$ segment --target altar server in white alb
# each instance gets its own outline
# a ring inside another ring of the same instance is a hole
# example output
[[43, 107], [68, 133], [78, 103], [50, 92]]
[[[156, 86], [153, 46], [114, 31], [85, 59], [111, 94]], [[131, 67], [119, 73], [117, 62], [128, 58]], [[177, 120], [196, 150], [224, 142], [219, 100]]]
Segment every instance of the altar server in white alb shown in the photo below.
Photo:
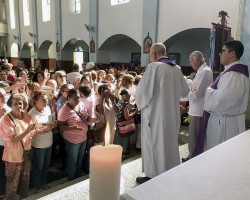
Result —
[[137, 177], [136, 182], [140, 184], [176, 166], [180, 163], [178, 141], [178, 137], [180, 125], [180, 98], [188, 95], [189, 90], [188, 86], [179, 66], [178, 66], [166, 56], [166, 49], [163, 43], [155, 43], [150, 50], [150, 58], [152, 63], [148, 65], [138, 85], [135, 96], [136, 106], [141, 110], [142, 140], [142, 154], [143, 170], [146, 176], [147, 177]]
[[183, 163], [184, 162], [192, 158], [192, 156], [196, 146], [197, 137], [199, 132], [200, 123], [203, 115], [204, 100], [206, 89], [212, 84], [213, 80], [213, 74], [210, 67], [208, 67], [206, 63], [202, 53], [199, 51], [194, 51], [190, 54], [189, 59], [190, 65], [196, 72], [196, 74], [193, 80], [191, 87], [191, 89], [188, 96], [189, 104], [189, 109], [188, 113], [190, 117], [189, 129], [189, 133], [188, 144], [189, 154], [187, 158], [182, 158]]
[[249, 92], [249, 76], [248, 67], [239, 63], [240, 58], [244, 52], [244, 48], [243, 44], [239, 41], [234, 40], [225, 43], [221, 51], [220, 56], [220, 62], [224, 65], [225, 69], [219, 77], [215, 81], [206, 91], [204, 105], [204, 110], [208, 111], [210, 114], [208, 121], [205, 142], [205, 149], [209, 149], [241, 133], [245, 131], [245, 113], [247, 109]]

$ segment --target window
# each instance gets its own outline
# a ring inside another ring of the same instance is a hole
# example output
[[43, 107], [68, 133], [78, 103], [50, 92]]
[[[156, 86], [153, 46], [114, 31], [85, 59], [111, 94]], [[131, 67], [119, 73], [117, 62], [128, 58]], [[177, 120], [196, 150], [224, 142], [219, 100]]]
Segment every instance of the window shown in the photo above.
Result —
[[77, 63], [80, 67], [80, 71], [82, 70], [82, 66], [81, 68], [83, 61], [83, 49], [79, 46], [77, 46], [74, 50], [73, 55], [73, 59], [74, 63]]
[[81, 0], [69, 0], [69, 9], [70, 13], [74, 14], [78, 14], [81, 13]]
[[42, 0], [42, 8], [43, 22], [51, 21], [50, 20], [51, 18], [50, 5], [51, 7], [50, 0]]
[[129, 0], [111, 0], [111, 6], [112, 6], [125, 3], [129, 3], [131, 1]]
[[75, 13], [80, 13], [81, 11], [81, 0], [75, 0]]
[[14, 0], [9, 0], [10, 12], [10, 21], [11, 29], [15, 29], [15, 11]]
[[23, 0], [23, 14], [24, 22], [24, 26], [29, 26], [30, 24], [30, 9], [29, 0]]

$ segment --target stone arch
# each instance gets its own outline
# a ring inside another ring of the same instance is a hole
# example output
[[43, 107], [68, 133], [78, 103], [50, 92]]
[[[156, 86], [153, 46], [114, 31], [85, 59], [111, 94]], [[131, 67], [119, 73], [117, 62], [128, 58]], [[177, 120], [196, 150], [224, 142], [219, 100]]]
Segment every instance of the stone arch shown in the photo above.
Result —
[[130, 37], [126, 35], [121, 34], [117, 34], [111, 36], [104, 41], [100, 46], [97, 51], [98, 51], [98, 62], [101, 63], [129, 63], [132, 61], [133, 55], [137, 55], [140, 59], [141, 50], [141, 46], [135, 40]]

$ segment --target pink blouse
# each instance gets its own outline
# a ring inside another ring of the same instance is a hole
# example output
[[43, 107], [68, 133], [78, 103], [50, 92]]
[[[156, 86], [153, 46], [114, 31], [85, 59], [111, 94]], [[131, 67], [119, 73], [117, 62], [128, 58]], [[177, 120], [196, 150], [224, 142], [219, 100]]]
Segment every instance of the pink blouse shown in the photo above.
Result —
[[[11, 138], [16, 135], [23, 133], [32, 122], [32, 120], [30, 116], [26, 113], [25, 112], [24, 117], [22, 120], [16, 119], [12, 116], [12, 117], [15, 122], [15, 125], [7, 114], [2, 117], [0, 122], [0, 126], [3, 134], [4, 146], [4, 150], [2, 160], [14, 163], [18, 163], [23, 161], [23, 156], [22, 158], [23, 152], [23, 148], [21, 142], [22, 141], [15, 142], [11, 142]], [[29, 134], [27, 134], [22, 140], [24, 147], [27, 151], [31, 149], [31, 138]], [[20, 128], [16, 128], [16, 126], [18, 127]]]

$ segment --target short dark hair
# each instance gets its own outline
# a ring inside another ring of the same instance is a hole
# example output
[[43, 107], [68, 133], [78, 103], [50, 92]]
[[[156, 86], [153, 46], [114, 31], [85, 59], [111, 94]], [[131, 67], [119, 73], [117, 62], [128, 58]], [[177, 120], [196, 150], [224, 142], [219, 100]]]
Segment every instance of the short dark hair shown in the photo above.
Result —
[[91, 89], [87, 86], [83, 85], [80, 85], [79, 88], [79, 92], [83, 94], [85, 97], [89, 97], [91, 93]]
[[122, 91], [121, 89], [120, 95], [130, 95], [130, 93], [127, 89], [123, 89]]
[[72, 70], [75, 70], [73, 71], [78, 70], [79, 70], [79, 65], [76, 63], [75, 62], [72, 66]]
[[8, 70], [9, 71], [10, 70], [10, 66], [8, 64], [4, 64], [1, 66], [1, 70]]
[[76, 89], [71, 89], [68, 91], [67, 98], [68, 99], [72, 97], [79, 95], [78, 94]]
[[38, 82], [38, 74], [41, 74], [44, 78], [44, 72], [42, 71], [38, 71], [33, 75], [32, 80], [34, 82]]
[[230, 40], [232, 41], [228, 41], [223, 44], [227, 47], [229, 51], [234, 52], [235, 52], [236, 58], [239, 59], [240, 59], [244, 52], [244, 45], [240, 42], [242, 41], [234, 40]]
[[102, 85], [100, 85], [97, 91], [99, 95], [103, 95], [101, 94], [106, 90], [110, 91], [110, 89], [108, 85], [104, 84]]

